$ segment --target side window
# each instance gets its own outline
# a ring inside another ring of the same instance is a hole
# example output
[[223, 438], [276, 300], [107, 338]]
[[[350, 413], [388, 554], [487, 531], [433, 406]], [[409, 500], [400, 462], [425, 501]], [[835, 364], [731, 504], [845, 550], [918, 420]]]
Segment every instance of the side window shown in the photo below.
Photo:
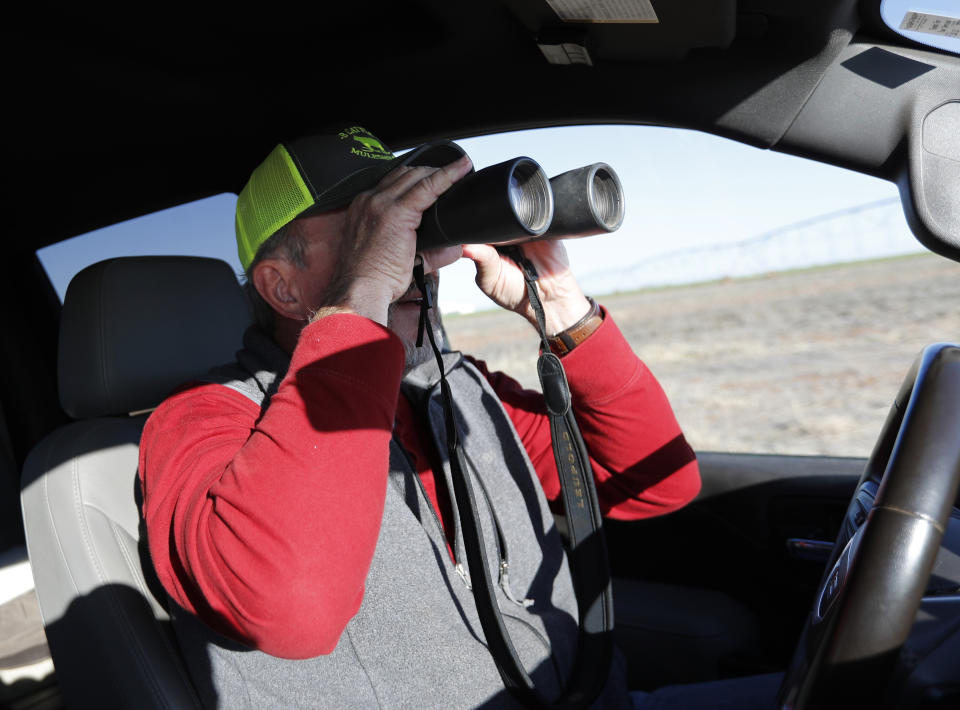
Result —
[[[618, 233], [566, 242], [571, 265], [585, 291], [606, 306], [635, 351], [659, 378], [692, 445], [698, 450], [867, 456], [898, 386], [916, 353], [927, 343], [960, 339], [954, 305], [960, 301], [960, 265], [927, 252], [908, 231], [895, 186], [879, 179], [691, 131], [637, 126], [594, 126], [516, 132], [459, 141], [479, 168], [524, 154], [537, 160], [549, 175], [596, 162], [607, 162], [622, 179], [627, 215]], [[72, 276], [90, 263], [119, 255], [178, 254], [216, 256], [241, 273], [232, 227], [236, 196], [223, 194], [125, 222], [41, 249], [38, 254], [61, 299]], [[451, 343], [536, 389], [537, 340], [529, 326], [515, 314], [501, 312], [475, 288], [471, 263], [463, 260], [443, 270], [440, 302]]]
[[[659, 378], [693, 447], [700, 451], [868, 456], [897, 388], [917, 352], [927, 343], [960, 338], [955, 308], [960, 296], [960, 265], [926, 251], [908, 231], [895, 185], [863, 175], [689, 131], [644, 127], [599, 127], [542, 130], [511, 135], [505, 147], [485, 137], [461, 142], [478, 164], [488, 164], [516, 155], [530, 155], [551, 175], [598, 160], [611, 164], [623, 182], [627, 205], [625, 223], [618, 233], [566, 242], [572, 267], [585, 291], [606, 306], [633, 348]], [[448, 299], [445, 325], [453, 346], [469, 352], [536, 389], [537, 342], [532, 330], [516, 315], [494, 311], [467, 291], [472, 269], [462, 263], [462, 275], [444, 274], [440, 294]]]
[[214, 257], [227, 261], [239, 275], [242, 271], [237, 255], [233, 224], [236, 195], [221, 194], [106, 227], [38, 250], [37, 254], [61, 300], [72, 277], [87, 266], [105, 259], [121, 256], [156, 255], [185, 255]]

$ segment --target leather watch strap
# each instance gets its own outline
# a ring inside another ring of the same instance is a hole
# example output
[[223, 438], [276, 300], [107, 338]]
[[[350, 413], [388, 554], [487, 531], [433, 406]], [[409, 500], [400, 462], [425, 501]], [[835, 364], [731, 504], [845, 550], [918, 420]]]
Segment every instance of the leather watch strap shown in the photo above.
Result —
[[587, 299], [592, 306], [586, 315], [569, 328], [548, 338], [548, 342], [553, 353], [560, 356], [565, 355], [581, 343], [599, 327], [603, 320], [598, 304], [593, 298], [588, 296]]

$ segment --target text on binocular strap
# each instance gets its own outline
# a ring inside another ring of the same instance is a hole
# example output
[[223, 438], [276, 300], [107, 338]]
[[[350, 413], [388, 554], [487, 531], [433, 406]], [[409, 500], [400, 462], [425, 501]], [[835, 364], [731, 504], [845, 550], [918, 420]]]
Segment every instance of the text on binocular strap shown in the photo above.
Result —
[[585, 508], [585, 502], [581, 475], [576, 465], [576, 458], [575, 451], [570, 436], [568, 432], [562, 432], [562, 439], [566, 450], [567, 460], [573, 475], [573, 483], [577, 506], [580, 508]]

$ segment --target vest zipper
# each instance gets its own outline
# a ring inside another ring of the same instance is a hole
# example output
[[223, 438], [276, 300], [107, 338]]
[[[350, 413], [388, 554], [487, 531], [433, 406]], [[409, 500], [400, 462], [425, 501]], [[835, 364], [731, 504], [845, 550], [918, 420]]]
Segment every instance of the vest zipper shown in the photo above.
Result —
[[481, 492], [488, 505], [495, 528], [499, 563], [498, 567], [499, 575], [498, 582], [506, 597], [512, 602], [523, 608], [534, 605], [534, 600], [527, 598], [521, 600], [516, 598], [510, 587], [509, 576], [509, 555], [506, 538], [499, 520], [491, 497], [485, 483], [478, 473], [475, 464], [465, 449], [463, 449], [464, 458], [472, 472], [473, 477], [478, 483]]
[[[498, 584], [508, 600], [524, 609], [533, 605], [536, 601], [526, 598], [518, 599], [510, 587], [509, 570], [509, 562], [506, 538], [487, 488], [467, 450], [461, 446], [462, 453], [474, 480], [478, 482], [481, 493], [487, 504], [495, 529], [495, 539], [498, 555]], [[452, 491], [452, 481], [446, 479], [447, 493], [451, 506], [454, 527], [453, 560], [455, 570], [469, 591], [473, 589], [468, 571], [461, 561], [464, 557], [461, 547], [460, 517]], [[404, 453], [422, 494], [433, 514], [434, 520], [444, 541], [446, 541], [445, 530], [437, 512], [427, 496], [425, 488], [408, 453], [401, 444], [397, 442]], [[426, 402], [424, 415], [430, 423], [429, 407], [430, 398]], [[434, 445], [439, 447], [434, 435]]]
[[[412, 476], [416, 482], [426, 506], [431, 512], [434, 522], [442, 540], [446, 543], [446, 534], [441, 520], [425, 489], [424, 485], [409, 454], [399, 441], [394, 438], [395, 441], [407, 460]], [[465, 571], [461, 571], [463, 566], [457, 561], [462, 558], [458, 550], [459, 546], [458, 541], [458, 532], [457, 523], [454, 522], [453, 560], [458, 572], [467, 584], [469, 589], [469, 581], [464, 577]], [[452, 516], [456, 519], [456, 515]]]
[[[459, 529], [456, 521], [454, 524], [454, 541], [452, 547], [454, 570], [468, 590], [472, 592], [472, 584], [468, 572], [461, 562], [462, 556], [460, 549], [459, 538]], [[436, 510], [430, 501], [420, 476], [414, 471], [413, 476], [428, 507], [431, 511], [436, 527], [442, 540], [446, 543], [446, 534], [441, 520]], [[454, 515], [455, 521], [458, 515]]]

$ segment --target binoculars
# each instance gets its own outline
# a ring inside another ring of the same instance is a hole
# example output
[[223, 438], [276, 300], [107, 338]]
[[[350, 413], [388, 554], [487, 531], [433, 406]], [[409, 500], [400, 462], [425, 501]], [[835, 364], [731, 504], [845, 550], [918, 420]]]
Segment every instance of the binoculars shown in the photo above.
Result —
[[624, 212], [623, 191], [616, 173], [607, 164], [599, 163], [568, 171], [549, 180], [540, 165], [528, 157], [518, 157], [467, 175], [448, 190], [424, 213], [417, 234], [417, 250], [472, 243], [482, 244], [507, 245], [539, 240], [575, 238], [616, 231], [622, 223]]

